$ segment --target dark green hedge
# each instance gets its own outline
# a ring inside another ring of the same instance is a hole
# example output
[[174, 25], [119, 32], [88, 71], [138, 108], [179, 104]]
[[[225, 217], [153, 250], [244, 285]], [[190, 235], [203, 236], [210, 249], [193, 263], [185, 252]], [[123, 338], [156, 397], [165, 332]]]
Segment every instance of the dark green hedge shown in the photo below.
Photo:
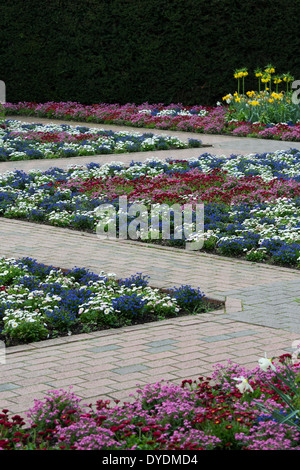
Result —
[[[0, 79], [6, 81], [7, 101], [29, 101], [44, 102], [49, 100], [76, 101], [86, 104], [100, 102], [124, 104], [128, 102], [172, 103], [214, 105], [225, 94], [236, 90], [236, 82], [232, 75], [235, 68], [246, 66], [251, 72], [258, 66], [264, 66], [271, 62], [277, 67], [278, 72], [289, 72], [300, 80], [299, 35], [298, 17], [300, 4], [298, 0], [253, 0], [247, 1], [227, 0], [76, 0], [8, 0], [0, 3]], [[256, 80], [248, 78], [246, 83], [248, 89], [256, 87]]]

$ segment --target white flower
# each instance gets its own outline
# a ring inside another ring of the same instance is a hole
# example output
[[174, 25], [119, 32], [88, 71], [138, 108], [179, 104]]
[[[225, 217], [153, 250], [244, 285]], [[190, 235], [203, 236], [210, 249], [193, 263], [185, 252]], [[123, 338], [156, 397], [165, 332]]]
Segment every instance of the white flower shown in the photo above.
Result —
[[260, 358], [258, 362], [261, 369], [266, 372], [270, 366], [273, 371], [277, 370], [276, 369], [275, 367], [272, 363], [271, 360], [266, 357], [266, 353], [265, 352], [265, 357], [261, 358]]
[[247, 379], [243, 376], [242, 376], [238, 378], [234, 378], [235, 381], [239, 381], [241, 383], [237, 384], [237, 387], [241, 393], [243, 393], [248, 390], [251, 390], [249, 391], [253, 392], [253, 389], [250, 384], [249, 384]]

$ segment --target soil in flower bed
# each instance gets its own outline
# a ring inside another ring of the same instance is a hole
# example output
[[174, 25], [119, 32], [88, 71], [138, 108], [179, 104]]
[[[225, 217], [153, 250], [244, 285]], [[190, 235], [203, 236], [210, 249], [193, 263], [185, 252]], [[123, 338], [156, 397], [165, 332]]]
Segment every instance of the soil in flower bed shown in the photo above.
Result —
[[141, 324], [183, 316], [204, 313], [224, 308], [224, 302], [208, 298], [198, 289], [194, 289], [187, 285], [167, 290], [151, 288], [148, 284], [147, 276], [138, 274], [125, 279], [116, 279], [113, 273], [95, 275], [82, 267], [69, 270], [43, 265], [30, 258], [23, 258], [19, 260], [2, 258], [0, 262], [0, 340], [9, 347], [53, 338]]

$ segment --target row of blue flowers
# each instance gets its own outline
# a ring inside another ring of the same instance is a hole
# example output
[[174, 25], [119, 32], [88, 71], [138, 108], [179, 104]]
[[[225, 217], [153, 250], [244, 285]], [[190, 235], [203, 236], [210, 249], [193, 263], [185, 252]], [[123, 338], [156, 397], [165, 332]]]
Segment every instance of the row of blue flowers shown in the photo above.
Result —
[[[81, 230], [95, 231], [97, 223], [95, 211], [105, 201], [82, 194], [73, 185], [68, 191], [55, 188], [56, 183], [66, 183], [72, 179], [77, 178], [106, 177], [121, 174], [125, 177], [133, 179], [141, 175], [153, 175], [162, 173], [185, 172], [198, 168], [206, 172], [216, 168], [221, 168], [233, 175], [245, 176], [258, 175], [267, 179], [275, 178], [292, 182], [300, 180], [300, 152], [294, 148], [289, 151], [251, 155], [243, 157], [233, 155], [228, 159], [215, 157], [207, 153], [188, 161], [168, 161], [150, 160], [143, 163], [132, 162], [127, 169], [124, 164], [116, 162], [105, 165], [90, 163], [83, 167], [74, 166], [66, 170], [55, 168], [42, 172], [36, 169], [28, 173], [21, 171], [8, 172], [0, 177], [0, 215], [9, 218], [19, 218]], [[295, 267], [300, 267], [300, 197], [289, 200], [282, 199], [274, 202], [254, 203], [244, 203], [232, 206], [218, 203], [206, 203], [204, 210], [204, 224], [205, 240], [203, 249], [227, 256], [243, 256], [250, 261], [267, 262]], [[182, 240], [170, 240], [167, 242], [177, 246], [184, 246], [184, 236]], [[256, 224], [265, 229], [264, 235], [261, 229], [253, 229]], [[118, 209], [118, 201], [108, 201], [115, 204]]]
[[115, 274], [102, 272], [96, 274], [84, 268], [76, 267], [66, 270], [42, 264], [31, 258], [13, 259], [1, 258], [0, 265], [0, 338], [8, 345], [32, 342], [64, 335], [70, 335], [102, 329], [113, 328], [163, 319], [185, 314], [199, 313], [218, 308], [218, 305], [212, 304], [200, 290], [187, 285], [175, 287], [167, 292], [148, 286], [149, 278], [140, 273], [124, 279], [117, 279]]

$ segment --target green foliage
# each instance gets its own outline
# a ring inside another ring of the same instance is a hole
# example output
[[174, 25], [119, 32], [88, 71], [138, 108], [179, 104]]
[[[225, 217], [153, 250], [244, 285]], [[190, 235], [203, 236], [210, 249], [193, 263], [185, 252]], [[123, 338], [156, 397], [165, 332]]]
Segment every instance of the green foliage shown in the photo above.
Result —
[[2, 121], [3, 123], [5, 116], [5, 111], [3, 106], [0, 102], [0, 125]]
[[29, 343], [47, 339], [48, 335], [48, 330], [45, 326], [42, 321], [35, 321], [31, 322], [25, 320], [18, 322], [16, 326], [8, 324], [3, 330], [2, 333], [6, 335], [7, 341], [8, 346], [12, 340], [16, 340], [22, 343]]
[[[300, 431], [300, 425], [299, 421], [300, 411], [300, 389], [299, 385], [300, 381], [300, 374], [295, 372], [287, 360], [283, 362], [284, 368], [282, 372], [275, 372], [275, 377], [277, 380], [277, 384], [270, 381], [268, 381], [269, 388], [281, 398], [281, 401], [284, 405], [284, 409], [272, 409], [272, 415], [273, 419], [280, 423], [285, 423], [296, 427], [298, 432]], [[254, 400], [257, 404], [259, 408], [268, 414], [270, 410], [263, 404]]]

